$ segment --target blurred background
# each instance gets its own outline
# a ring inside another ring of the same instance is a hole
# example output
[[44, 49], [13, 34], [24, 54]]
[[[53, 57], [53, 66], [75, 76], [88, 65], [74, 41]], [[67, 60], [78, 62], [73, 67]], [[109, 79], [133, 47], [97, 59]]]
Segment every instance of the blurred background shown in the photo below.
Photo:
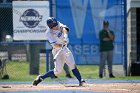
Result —
[[[75, 61], [82, 73], [85, 78], [98, 78], [98, 67], [100, 58], [99, 43], [99, 32], [102, 28], [102, 24], [104, 20], [108, 20], [110, 24], [110, 28], [115, 34], [115, 43], [114, 41], [115, 48], [114, 50], [113, 69], [115, 76], [119, 77], [134, 76], [139, 76], [140, 74], [139, 70], [140, 66], [139, 57], [140, 54], [139, 49], [139, 32], [140, 22], [139, 24], [140, 14], [140, 1], [138, 0], [38, 0], [14, 0], [16, 1], [10, 0], [0, 0], [0, 59], [1, 57], [0, 66], [0, 77], [3, 79], [8, 78], [12, 80], [19, 81], [33, 80], [36, 75], [43, 73], [53, 68], [53, 64], [52, 59], [53, 57], [51, 51], [51, 47], [45, 37], [46, 25], [46, 21], [47, 17], [52, 16], [69, 27], [70, 29], [69, 36], [70, 42], [69, 47], [74, 55]], [[104, 71], [107, 75], [107, 66]], [[64, 77], [64, 73], [60, 77]]]

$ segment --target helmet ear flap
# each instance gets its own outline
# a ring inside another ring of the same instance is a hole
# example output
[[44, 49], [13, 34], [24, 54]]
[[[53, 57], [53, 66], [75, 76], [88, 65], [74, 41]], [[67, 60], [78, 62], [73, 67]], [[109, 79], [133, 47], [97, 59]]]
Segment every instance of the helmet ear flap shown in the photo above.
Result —
[[50, 17], [47, 19], [47, 23], [48, 27], [52, 29], [54, 27], [58, 25], [58, 23], [56, 19], [52, 17]]

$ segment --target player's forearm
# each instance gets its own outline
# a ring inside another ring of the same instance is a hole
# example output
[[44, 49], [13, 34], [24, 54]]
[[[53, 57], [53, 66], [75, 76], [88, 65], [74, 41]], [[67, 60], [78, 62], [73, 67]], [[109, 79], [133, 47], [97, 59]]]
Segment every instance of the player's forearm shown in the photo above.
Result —
[[68, 42], [68, 32], [66, 28], [63, 28], [62, 30], [64, 34], [64, 43], [67, 44]]
[[113, 41], [114, 40], [114, 36], [109, 32], [108, 34], [111, 41], [112, 40]]
[[67, 38], [68, 36], [68, 30], [67, 32], [66, 28], [63, 28], [62, 30], [64, 34], [64, 37]]
[[60, 48], [64, 46], [61, 44], [54, 44], [54, 48]]
[[110, 40], [114, 41], [114, 36], [108, 29], [107, 31], [108, 35]]
[[104, 38], [103, 37], [103, 41], [110, 41], [110, 38], [106, 38], [108, 37]]
[[107, 38], [103, 38], [103, 41], [113, 41], [114, 39], [115, 38], [111, 39], [109, 36], [109, 38], [105, 37]]

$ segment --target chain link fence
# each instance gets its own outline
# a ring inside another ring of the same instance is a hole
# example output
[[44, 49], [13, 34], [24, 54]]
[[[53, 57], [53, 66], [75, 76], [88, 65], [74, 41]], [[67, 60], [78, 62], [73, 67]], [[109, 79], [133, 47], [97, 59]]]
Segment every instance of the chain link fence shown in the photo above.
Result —
[[[47, 70], [49, 70], [49, 66], [51, 55], [50, 49], [46, 51], [45, 46], [46, 43], [44, 41], [43, 43], [39, 42], [38, 43], [34, 42], [27, 42], [29, 43], [23, 42], [1, 42], [0, 45], [0, 77], [3, 79], [8, 79], [7, 75], [9, 75], [11, 79], [18, 79], [18, 77], [20, 77], [24, 75], [25, 76], [33, 75], [37, 75], [43, 72], [43, 73]], [[46, 61], [47, 59], [48, 63], [46, 65]], [[48, 67], [45, 66], [48, 65]], [[47, 52], [47, 56], [46, 54]], [[25, 77], [21, 77], [23, 78]]]

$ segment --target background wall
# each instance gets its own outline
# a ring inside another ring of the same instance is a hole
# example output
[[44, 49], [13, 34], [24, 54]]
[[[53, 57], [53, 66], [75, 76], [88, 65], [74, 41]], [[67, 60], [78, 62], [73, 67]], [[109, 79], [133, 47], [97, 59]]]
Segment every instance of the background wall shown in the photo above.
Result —
[[114, 55], [114, 64], [122, 64], [123, 62], [123, 54], [124, 48], [123, 50], [124, 44], [124, 4], [123, 0], [56, 0], [56, 18], [61, 22], [67, 25], [70, 29], [69, 35], [70, 41], [70, 47], [73, 52], [77, 64], [98, 64], [99, 62], [99, 54], [100, 56], [99, 47], [99, 38], [98, 34], [99, 32], [102, 28], [102, 24], [103, 20], [108, 20], [110, 23], [110, 29], [114, 31], [115, 35], [115, 41], [114, 46], [115, 44]]

